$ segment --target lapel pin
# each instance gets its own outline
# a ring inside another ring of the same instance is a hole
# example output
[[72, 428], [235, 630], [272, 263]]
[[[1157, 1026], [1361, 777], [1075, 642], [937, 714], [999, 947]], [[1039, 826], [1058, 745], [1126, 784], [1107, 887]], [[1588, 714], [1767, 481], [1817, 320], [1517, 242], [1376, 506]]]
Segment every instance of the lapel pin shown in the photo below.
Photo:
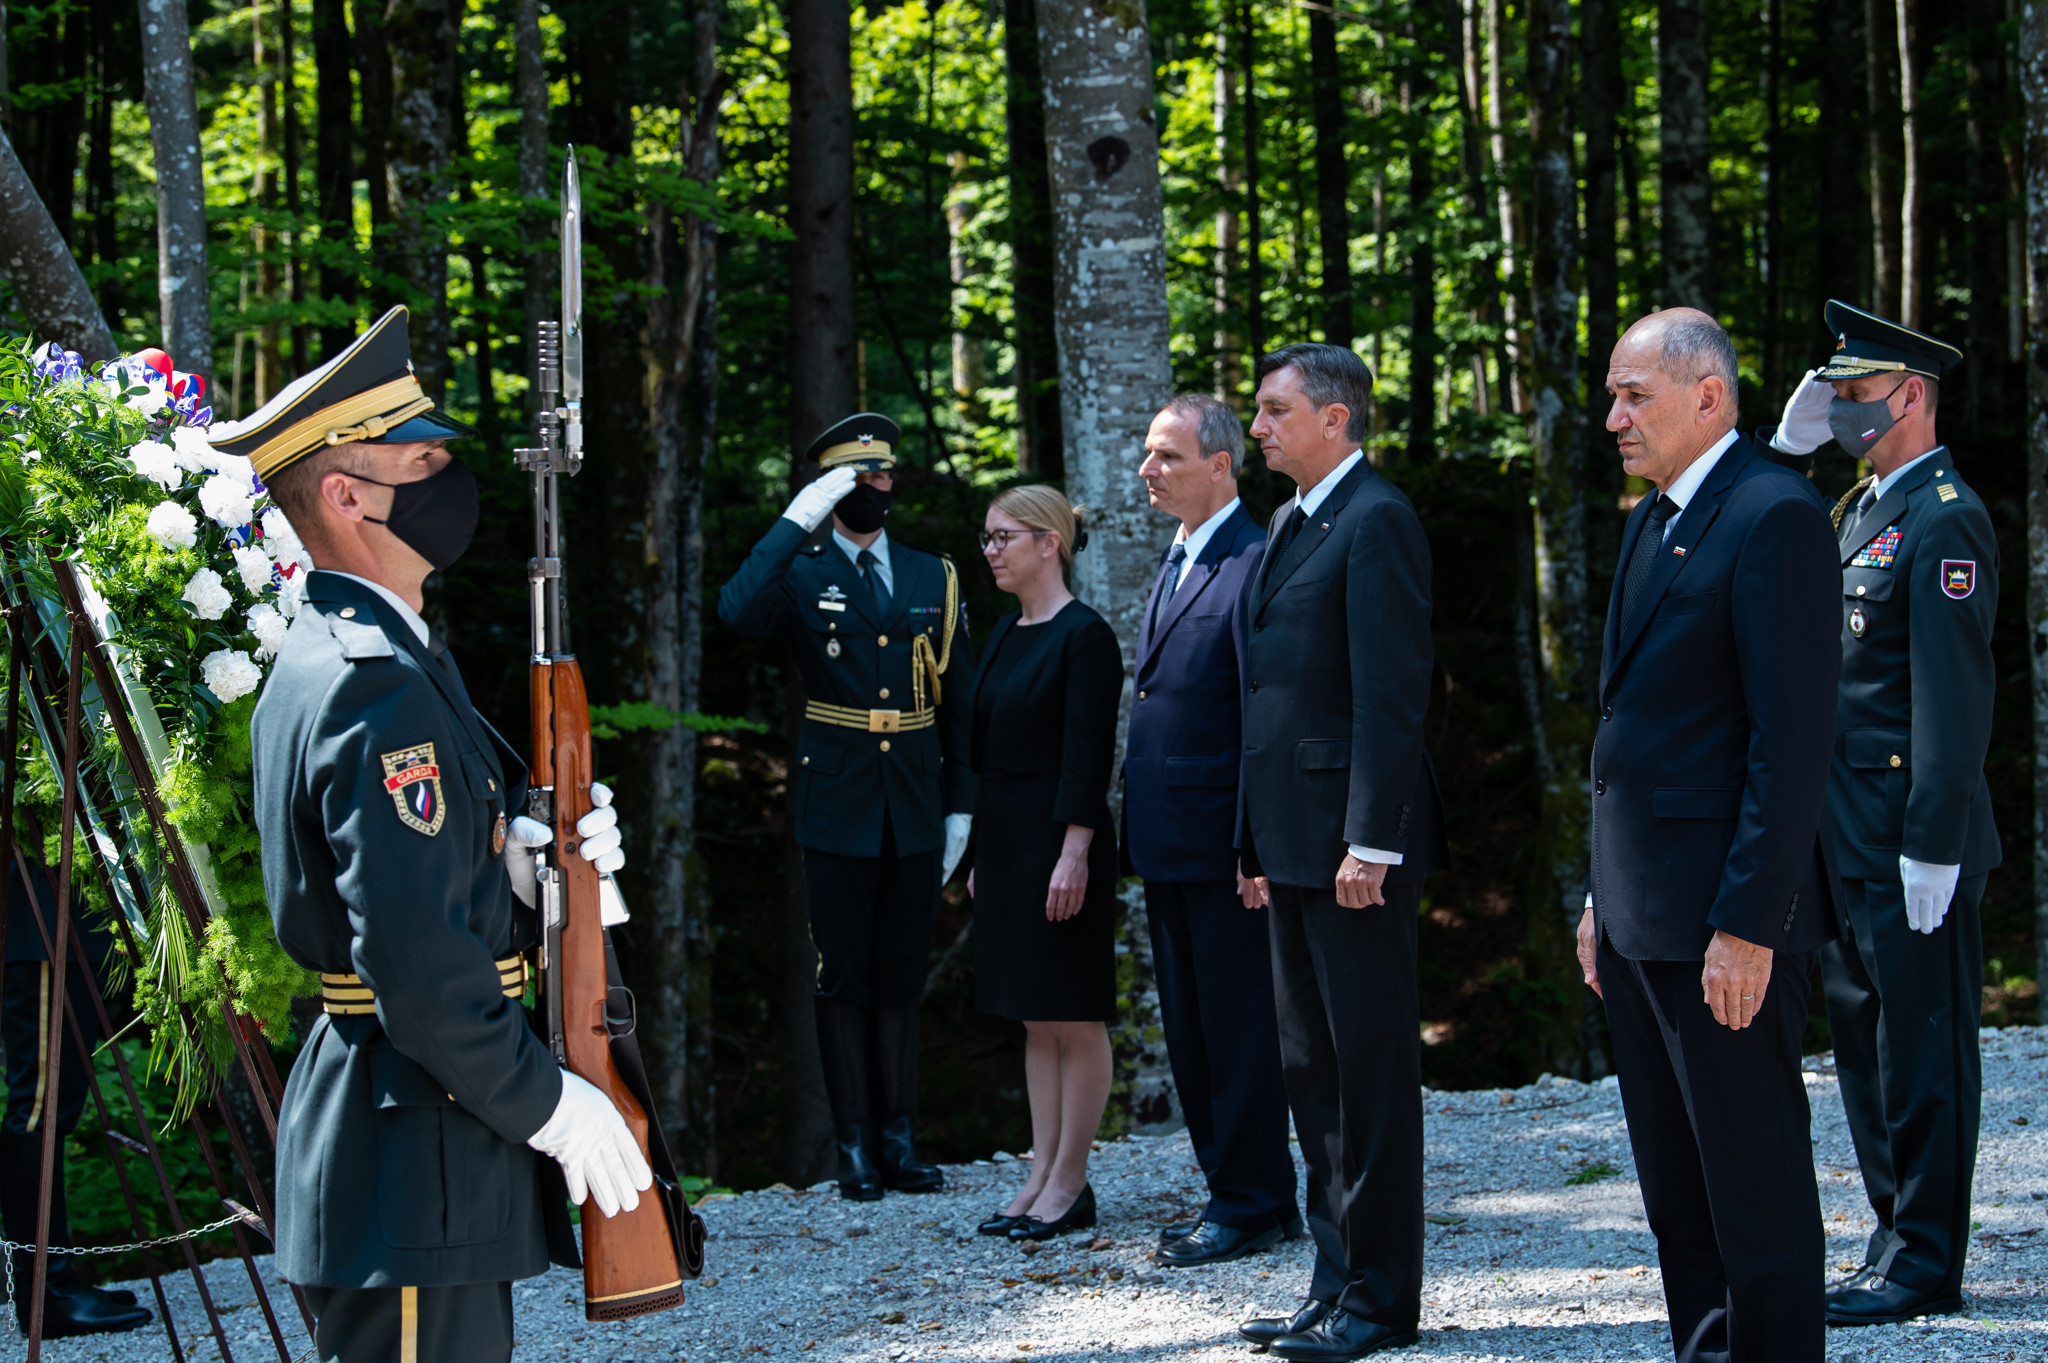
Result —
[[1320, 529], [1326, 531], [1330, 529], [1330, 523], [1320, 523]]
[[1672, 551], [1675, 556], [1683, 557], [1688, 552], [1684, 546], [1674, 546]]

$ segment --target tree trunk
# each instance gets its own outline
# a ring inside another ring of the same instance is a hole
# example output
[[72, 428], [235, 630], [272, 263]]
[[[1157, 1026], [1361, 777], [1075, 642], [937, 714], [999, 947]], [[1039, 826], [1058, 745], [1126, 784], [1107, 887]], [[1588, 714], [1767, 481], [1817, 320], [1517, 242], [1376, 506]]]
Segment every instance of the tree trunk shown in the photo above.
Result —
[[[316, 200], [325, 254], [353, 253], [355, 248], [353, 193], [355, 147], [349, 28], [345, 0], [312, 0], [311, 35], [316, 76]], [[357, 275], [343, 260], [325, 259], [320, 268], [320, 293], [325, 300], [352, 304], [356, 299]], [[356, 328], [343, 322], [320, 328], [320, 349], [323, 360], [339, 353], [352, 339]]]
[[388, 175], [394, 221], [392, 265], [416, 314], [412, 320], [414, 364], [423, 389], [438, 402], [444, 402], [452, 368], [448, 304], [447, 227], [435, 212], [447, 204], [453, 190], [454, 111], [458, 98], [458, 33], [461, 10], [455, 0], [392, 0], [384, 18], [391, 57], [393, 118], [391, 126]]
[[1901, 294], [1901, 227], [1897, 177], [1899, 129], [1895, 100], [1898, 89], [1897, 71], [1896, 10], [1892, 0], [1865, 0], [1867, 107], [1870, 143], [1869, 188], [1871, 202], [1872, 284], [1871, 308], [1882, 316], [1897, 317]]
[[118, 353], [112, 336], [77, 263], [15, 153], [11, 141], [0, 135], [0, 261], [30, 324], [32, 336], [53, 341], [92, 362], [112, 358]]
[[391, 136], [394, 107], [392, 58], [387, 32], [387, 11], [383, 5], [368, 3], [351, 10], [355, 21], [355, 54], [360, 80], [362, 165], [361, 176], [366, 183], [371, 230], [370, 251], [372, 312], [383, 312], [394, 301], [387, 276], [392, 264], [394, 217], [390, 179]]
[[1663, 270], [1662, 307], [1694, 307], [1714, 316], [1716, 312], [1712, 262], [1712, 180], [1708, 35], [1704, 0], [1659, 0], [1661, 243]]
[[1917, 0], [1896, 0], [1897, 43], [1899, 67], [1899, 102], [1903, 147], [1900, 216], [1900, 322], [1916, 329], [1923, 324], [1925, 284], [1924, 272], [1926, 224], [1922, 222], [1923, 178], [1921, 165], [1922, 135], [1917, 110], [1919, 83], [1917, 52]]
[[1246, 373], [1241, 337], [1235, 325], [1234, 288], [1242, 239], [1239, 201], [1243, 186], [1240, 168], [1230, 146], [1229, 131], [1230, 116], [1237, 103], [1235, 71], [1229, 66], [1227, 36], [1218, 32], [1218, 60], [1214, 71], [1212, 121], [1218, 167], [1219, 199], [1216, 218], [1216, 247], [1214, 259], [1213, 308], [1215, 319], [1215, 394], [1220, 401], [1233, 401], [1244, 384]]
[[[816, 472], [796, 462], [809, 442], [831, 424], [853, 413], [857, 397], [850, 10], [834, 0], [788, 0], [790, 141], [791, 313], [791, 399], [792, 491]], [[831, 1117], [825, 1100], [814, 1018], [817, 959], [811, 940], [801, 855], [786, 836], [790, 872], [785, 910], [781, 997], [783, 1034], [782, 1109], [786, 1178], [800, 1186], [825, 1176], [831, 1161]], [[785, 725], [792, 752], [800, 725], [803, 686], [793, 665], [787, 669], [790, 712]]]
[[1783, 299], [1785, 263], [1782, 235], [1783, 216], [1784, 136], [1781, 103], [1781, 77], [1785, 65], [1783, 51], [1783, 11], [1785, 0], [1765, 0], [1766, 14], [1764, 51], [1765, 131], [1767, 142], [1764, 168], [1765, 207], [1759, 251], [1765, 302], [1763, 384], [1768, 401], [1784, 391]]
[[1572, 158], [1574, 130], [1570, 104], [1572, 36], [1569, 0], [1533, 0], [1528, 13], [1528, 106], [1532, 163], [1531, 211], [1533, 330], [1531, 377], [1536, 576], [1547, 751], [1551, 764], [1544, 781], [1542, 845], [1532, 943], [1539, 958], [1568, 957], [1563, 926], [1577, 921], [1583, 901], [1589, 807], [1586, 783], [1593, 724], [1594, 659], [1588, 607], [1584, 486], [1584, 446], [1581, 438], [1577, 360], [1578, 297], [1572, 279], [1578, 254], [1578, 208]]
[[[252, 243], [252, 253], [257, 263], [258, 301], [269, 308], [279, 302], [282, 269], [277, 240], [266, 219], [279, 208], [276, 169], [279, 150], [278, 69], [281, 65], [266, 38], [265, 12], [261, 0], [251, 5], [252, 62], [258, 86], [256, 154], [252, 190], [259, 212]], [[284, 385], [280, 323], [273, 318], [262, 323], [256, 355], [255, 404], [259, 408]], [[272, 0], [280, 16], [290, 0]]]
[[[655, 455], [648, 482], [648, 700], [685, 714], [698, 709], [701, 666], [702, 478], [687, 406], [702, 393], [697, 351], [716, 242], [702, 218], [686, 214], [679, 227], [665, 204], [650, 210], [649, 370], [654, 376], [650, 416]], [[657, 734], [649, 757], [655, 822], [651, 852], [653, 973], [659, 987], [641, 1026], [649, 1039], [657, 1112], [689, 1167], [703, 1169], [711, 1148], [709, 1076], [695, 1072], [692, 1027], [699, 1011], [695, 991], [708, 985], [709, 961], [693, 960], [711, 941], [697, 922], [706, 906], [694, 855], [696, 732], [684, 724]], [[679, 97], [677, 154], [686, 176], [713, 185], [718, 176], [717, 0], [694, 0], [690, 14], [695, 61], [689, 88]]]
[[203, 166], [186, 8], [182, 0], [139, 0], [145, 102], [149, 117], [156, 187], [159, 247], [159, 298], [163, 346], [181, 368], [211, 381], [213, 370]]
[[2028, 607], [2032, 635], [2033, 799], [2033, 876], [2037, 980], [2048, 981], [2048, 5], [2032, 4], [2021, 10], [2019, 63], [2024, 105], [2026, 234], [2029, 278], [2028, 422]]
[[1317, 230], [1320, 241], [1322, 322], [1325, 342], [1349, 348], [1354, 334], [1349, 255], [1350, 246], [1348, 209], [1349, 173], [1345, 151], [1347, 122], [1344, 101], [1344, 81], [1334, 15], [1317, 10], [1309, 11], [1309, 30], [1317, 186]]
[[1434, 215], [1435, 167], [1429, 106], [1431, 90], [1426, 77], [1427, 64], [1417, 60], [1404, 79], [1401, 104], [1408, 135], [1410, 252], [1409, 259], [1410, 345], [1410, 415], [1405, 454], [1410, 462], [1424, 463], [1435, 458], [1436, 370]]
[[[544, 203], [552, 197], [549, 172], [549, 92], [545, 60], [545, 45], [539, 22], [540, 0], [516, 0], [514, 15], [514, 97], [520, 111], [517, 170], [521, 209], [519, 228], [522, 250], [524, 371], [534, 372], [533, 340], [540, 323], [553, 317], [557, 268], [551, 248], [554, 238], [553, 223]], [[537, 392], [530, 388], [527, 399], [529, 426], [537, 416]]]
[[[1617, 135], [1622, 79], [1619, 18], [1617, 0], [1580, 0], [1581, 71], [1577, 120], [1584, 130], [1584, 240], [1587, 342], [1586, 386], [1589, 414], [1603, 408], [1604, 386], [1611, 353], [1619, 334], [1620, 290], [1617, 236]], [[1585, 421], [1587, 459], [1612, 458], [1613, 444], [1599, 421]]]
[[1053, 314], [1053, 234], [1046, 150], [1044, 90], [1040, 61], [1036, 0], [1004, 0], [1006, 71], [1006, 112], [1012, 265], [1014, 381], [1019, 415], [1018, 470], [1056, 482], [1064, 476], [1057, 336]]
[[1528, 411], [1524, 377], [1526, 362], [1521, 326], [1522, 298], [1519, 273], [1521, 266], [1521, 226], [1508, 166], [1504, 53], [1505, 0], [1486, 0], [1487, 84], [1487, 114], [1492, 162], [1501, 179], [1496, 192], [1496, 210], [1499, 222], [1501, 275], [1504, 282], [1503, 318], [1506, 355], [1503, 364], [1505, 395], [1511, 410], [1520, 415]]
[[1258, 12], [1252, 0], [1238, 0], [1239, 31], [1238, 56], [1243, 115], [1242, 142], [1243, 163], [1245, 272], [1244, 321], [1248, 355], [1254, 359], [1265, 352], [1262, 243], [1263, 235], [1259, 146], [1260, 116], [1258, 107], [1256, 66], [1257, 50], [1255, 26]]
[[[1466, 186], [1467, 212], [1474, 223], [1483, 222], [1492, 215], [1485, 193], [1485, 177], [1489, 170], [1488, 144], [1482, 133], [1486, 118], [1483, 91], [1481, 17], [1478, 0], [1445, 0], [1458, 58], [1462, 169]], [[1493, 325], [1501, 307], [1497, 253], [1483, 250], [1472, 252], [1474, 270], [1472, 312], [1474, 327], [1481, 335]], [[1487, 416], [1494, 406], [1487, 373], [1485, 341], [1475, 338], [1470, 354], [1474, 384], [1474, 413]]]
[[949, 313], [952, 360], [952, 386], [956, 408], [968, 418], [970, 426], [981, 426], [979, 394], [987, 382], [983, 339], [969, 328], [964, 287], [970, 276], [968, 233], [980, 207], [964, 175], [969, 162], [965, 152], [954, 151], [947, 159], [950, 173], [945, 208], [948, 244]]
[[[282, 117], [282, 185], [284, 206], [291, 217], [284, 238], [287, 289], [295, 319], [303, 316], [305, 281], [301, 254], [302, 236], [297, 224], [302, 205], [299, 195], [302, 165], [302, 133], [296, 96], [297, 51], [293, 0], [284, 0], [279, 9], [279, 36], [276, 77]], [[292, 325], [293, 365], [301, 371], [309, 367], [308, 329], [303, 321], [295, 320]]]

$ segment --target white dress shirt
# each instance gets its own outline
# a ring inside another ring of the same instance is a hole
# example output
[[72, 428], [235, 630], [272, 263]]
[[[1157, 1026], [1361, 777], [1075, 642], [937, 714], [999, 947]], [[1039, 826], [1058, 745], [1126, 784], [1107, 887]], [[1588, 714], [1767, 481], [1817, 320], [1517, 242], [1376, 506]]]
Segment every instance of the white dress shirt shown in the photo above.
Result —
[[1233, 497], [1230, 502], [1199, 525], [1192, 533], [1188, 532], [1184, 522], [1174, 542], [1184, 545], [1184, 556], [1175, 585], [1176, 592], [1184, 583], [1187, 575], [1218, 529], [1241, 506], [1241, 499]]
[[384, 585], [358, 575], [330, 569], [322, 569], [332, 575], [355, 581], [373, 590], [394, 609], [411, 629], [423, 646], [429, 644], [430, 630], [423, 618], [400, 597]]
[[1662, 536], [1667, 540], [1682, 512], [1726, 452], [1738, 438], [1737, 432], [1731, 429], [1681, 473], [1664, 495], [1677, 505], [1678, 511], [1664, 522]]
[[[875, 560], [873, 571], [890, 595], [894, 595], [893, 574], [887, 534], [882, 530], [868, 548]], [[855, 565], [857, 571], [861, 547], [842, 533], [835, 527], [832, 533], [833, 541]]]
[[1945, 446], [1938, 446], [1927, 453], [1912, 460], [1879, 479], [1871, 490], [1873, 503], [1881, 498], [1911, 470], [1930, 459], [1946, 453]]

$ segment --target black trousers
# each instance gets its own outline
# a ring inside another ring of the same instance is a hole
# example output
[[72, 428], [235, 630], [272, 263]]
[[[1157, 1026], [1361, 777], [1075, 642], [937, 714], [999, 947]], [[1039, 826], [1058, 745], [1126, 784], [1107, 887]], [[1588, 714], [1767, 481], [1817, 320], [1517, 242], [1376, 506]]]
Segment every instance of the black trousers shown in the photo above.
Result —
[[514, 1348], [509, 1281], [435, 1286], [357, 1289], [322, 1287], [303, 1288], [316, 1319], [315, 1344], [319, 1363], [505, 1363]]
[[930, 938], [938, 904], [942, 855], [938, 849], [908, 855], [896, 852], [893, 830], [885, 811], [880, 857], [850, 857], [807, 849], [804, 853], [812, 940], [820, 955], [817, 996], [833, 1004], [899, 1006], [919, 1003], [929, 966]]
[[1917, 1292], [1959, 1293], [1964, 1275], [1972, 1185], [1979, 1132], [1982, 1076], [1978, 1037], [1983, 969], [1980, 903], [1987, 875], [1962, 879], [1942, 925], [1930, 936], [1908, 928], [1901, 881], [1844, 880], [1847, 911], [1844, 936], [1819, 953], [1844, 1107], [1877, 1225], [1866, 1248], [1867, 1265]]
[[1423, 1135], [1417, 971], [1417, 923], [1421, 884], [1387, 886], [1386, 904], [1353, 911], [1338, 905], [1333, 886], [1312, 889], [1273, 884], [1268, 923], [1280, 1045], [1288, 1097], [1307, 1168], [1306, 1219], [1318, 1250], [1309, 1295], [1394, 1329], [1412, 1329], [1419, 1321], [1423, 1250]]
[[1296, 1209], [1294, 1168], [1288, 1146], [1287, 1094], [1282, 1073], [1271, 971], [1259, 968], [1269, 950], [1268, 910], [1246, 910], [1232, 883], [1145, 882], [1146, 904], [1163, 1028], [1175, 1084], [1194, 1149], [1211, 1193], [1202, 1218], [1245, 1231], [1261, 1232], [1292, 1218]]
[[1598, 966], [1627, 1122], [1648, 1220], [1657, 1240], [1674, 1350], [1683, 1346], [1716, 1307], [1727, 1313], [1700, 1341], [1702, 1351], [1728, 1350], [1731, 1363], [1819, 1363], [1823, 1356], [1824, 1237], [1811, 1149], [1810, 1116], [1800, 1062], [1812, 958], [1778, 954], [1758, 1016], [1739, 1032], [1718, 1024], [1703, 999], [1700, 962], [1633, 961], [1622, 957], [1602, 934]]

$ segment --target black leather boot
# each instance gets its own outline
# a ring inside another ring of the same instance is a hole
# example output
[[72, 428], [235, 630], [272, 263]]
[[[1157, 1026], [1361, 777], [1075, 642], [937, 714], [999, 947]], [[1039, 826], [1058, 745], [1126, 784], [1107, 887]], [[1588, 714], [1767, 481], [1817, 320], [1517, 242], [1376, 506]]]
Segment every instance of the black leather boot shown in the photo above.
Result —
[[881, 1131], [879, 1158], [882, 1179], [888, 1187], [907, 1193], [933, 1193], [945, 1190], [942, 1170], [920, 1159], [914, 1147], [918, 1018], [916, 1005], [874, 1008], [875, 1104]]
[[[70, 1254], [51, 1254], [45, 1284], [42, 1337], [49, 1338], [133, 1330], [152, 1321], [152, 1312], [137, 1306], [133, 1294], [125, 1291], [109, 1292], [86, 1284], [76, 1273]], [[42, 1133], [7, 1133], [0, 1147], [0, 1222], [6, 1238], [15, 1243], [33, 1243], [40, 1183]], [[60, 1142], [54, 1176], [48, 1240], [53, 1250], [71, 1246], [64, 1186], [63, 1150]], [[17, 1322], [25, 1334], [29, 1324], [34, 1257], [31, 1251], [14, 1254], [15, 1306]]]
[[822, 1064], [827, 1092], [833, 1115], [838, 1156], [838, 1180], [842, 1198], [861, 1202], [881, 1200], [885, 1188], [876, 1160], [877, 1141], [868, 1111], [868, 1032], [865, 1008], [837, 1004], [821, 998], [815, 1004]]

